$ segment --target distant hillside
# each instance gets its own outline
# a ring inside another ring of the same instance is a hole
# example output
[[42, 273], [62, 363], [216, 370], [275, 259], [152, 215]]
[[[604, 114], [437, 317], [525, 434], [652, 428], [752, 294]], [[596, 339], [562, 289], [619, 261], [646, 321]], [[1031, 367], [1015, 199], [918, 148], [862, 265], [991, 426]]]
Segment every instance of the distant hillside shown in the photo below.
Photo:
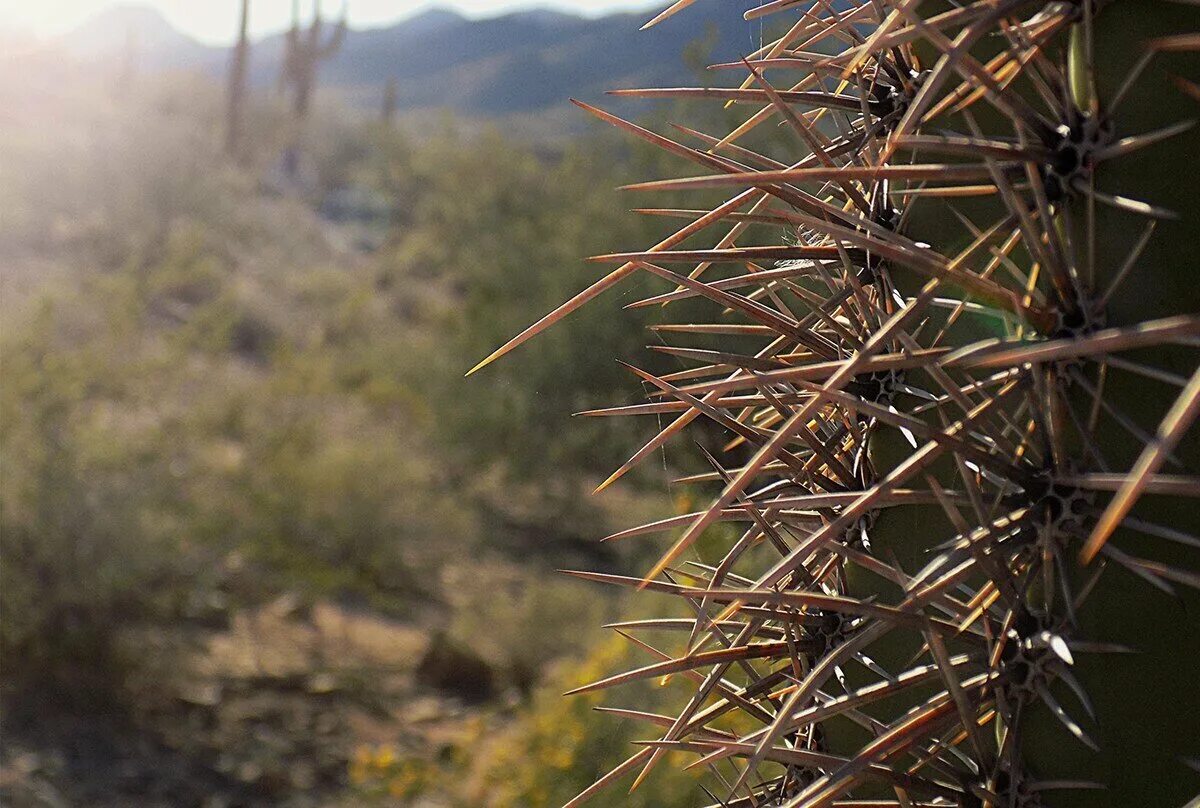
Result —
[[148, 69], [191, 67], [201, 65], [209, 67], [220, 62], [223, 49], [205, 46], [179, 31], [156, 9], [136, 3], [122, 3], [112, 5], [61, 37], [58, 43], [74, 56], [83, 59], [104, 59], [134, 55], [139, 65]]
[[[679, 15], [648, 31], [638, 32], [650, 13], [616, 14], [590, 19], [541, 9], [484, 19], [468, 19], [448, 10], [431, 10], [384, 28], [350, 31], [340, 52], [321, 67], [322, 88], [336, 91], [353, 104], [368, 108], [378, 103], [382, 86], [390, 77], [398, 80], [401, 109], [446, 108], [465, 115], [488, 118], [549, 112], [564, 107], [569, 96], [595, 101], [610, 87], [694, 84], [695, 71], [685, 63], [684, 52], [694, 42], [712, 59], [733, 60], [757, 44], [760, 25], [743, 20], [743, 11], [758, 4], [757, 0], [710, 0], [692, 13]], [[127, 5], [111, 8], [61, 40], [77, 56], [89, 58], [120, 53], [128, 40], [138, 49], [137, 62], [145, 69], [186, 69], [220, 76], [228, 61], [228, 49], [203, 46], [175, 30], [156, 12], [141, 6]], [[277, 79], [284, 38], [276, 34], [253, 44], [250, 79], [258, 87], [271, 87]]]

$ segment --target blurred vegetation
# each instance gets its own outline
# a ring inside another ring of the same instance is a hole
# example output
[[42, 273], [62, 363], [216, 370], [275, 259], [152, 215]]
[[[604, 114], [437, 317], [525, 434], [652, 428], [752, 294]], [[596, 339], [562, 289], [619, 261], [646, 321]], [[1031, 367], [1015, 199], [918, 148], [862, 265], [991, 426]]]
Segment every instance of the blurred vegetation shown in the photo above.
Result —
[[619, 299], [598, 315], [582, 312], [467, 383], [461, 374], [513, 335], [607, 270], [603, 265], [584, 265], [581, 258], [610, 250], [613, 244], [641, 244], [661, 231], [660, 223], [641, 221], [623, 211], [613, 188], [629, 178], [610, 141], [598, 138], [566, 147], [560, 155], [538, 154], [493, 132], [469, 139], [447, 130], [423, 142], [390, 137], [375, 160], [378, 185], [398, 205], [393, 217], [394, 237], [380, 253], [379, 293], [407, 301], [413, 293], [436, 292], [447, 305], [439, 329], [448, 366], [431, 381], [438, 387], [431, 392], [448, 406], [437, 421], [441, 437], [450, 445], [470, 450], [473, 462], [502, 460], [509, 471], [547, 483], [575, 478], [581, 473], [606, 474], [632, 450], [628, 424], [614, 427], [610, 419], [578, 421], [560, 429], [565, 417], [631, 385], [630, 375], [611, 359], [620, 348], [638, 353], [646, 334], [635, 327], [642, 319], [616, 309]]
[[[0, 121], [0, 183], [6, 189], [0, 243], [0, 717], [40, 724], [50, 710], [126, 712], [142, 731], [171, 733], [167, 680], [184, 664], [168, 648], [201, 648], [253, 611], [331, 602], [420, 628], [434, 648], [462, 649], [486, 668], [491, 696], [462, 720], [480, 729], [434, 754], [400, 745], [386, 764], [351, 757], [327, 787], [349, 789], [351, 805], [367, 795], [434, 794], [455, 804], [548, 805], [563, 801], [625, 755], [633, 728], [591, 711], [595, 699], [562, 699], [563, 687], [618, 664], [616, 646], [605, 645], [585, 663], [571, 663], [615, 614], [609, 594], [551, 572], [558, 566], [632, 570], [651, 544], [599, 545], [596, 539], [639, 516], [660, 513], [672, 454], [632, 475], [622, 489], [591, 500], [586, 493], [655, 431], [654, 420], [569, 418], [576, 410], [635, 399], [638, 384], [612, 358], [636, 356], [648, 369], [667, 370], [640, 327], [661, 310], [622, 311], [638, 288], [588, 308], [469, 381], [462, 374], [491, 350], [609, 268], [581, 260], [590, 254], [653, 243], [672, 223], [628, 214], [616, 187], [637, 177], [682, 171], [604, 131], [579, 141], [529, 145], [439, 121], [419, 137], [324, 112], [311, 122], [305, 184], [288, 187], [278, 176], [277, 108], [264, 104], [248, 109], [248, 164], [237, 167], [221, 155], [221, 98], [216, 88], [181, 77], [150, 81], [114, 98], [102, 77], [63, 77], [50, 70], [0, 82], [0, 100], [30, 114]], [[634, 805], [690, 805], [668, 784], [645, 786]], [[342, 686], [379, 701], [369, 672]], [[213, 702], [205, 690], [177, 697], [190, 705]]]
[[[646, 736], [645, 729], [631, 721], [595, 710], [605, 701], [600, 694], [563, 698], [561, 691], [603, 678], [616, 670], [647, 664], [644, 653], [639, 656], [620, 636], [598, 644], [585, 660], [562, 666], [518, 719], [498, 729], [483, 716], [470, 723], [459, 738], [426, 756], [405, 757], [391, 744], [359, 747], [350, 766], [350, 778], [359, 796], [382, 805], [432, 795], [453, 808], [482, 805], [498, 808], [559, 808], [630, 756], [637, 748], [632, 743]], [[617, 787], [599, 793], [589, 805], [667, 808], [701, 804], [705, 798], [694, 777], [681, 771], [681, 761], [664, 760], [632, 795]], [[624, 701], [648, 712], [664, 711], [669, 697], [684, 693], [660, 679], [623, 687]], [[636, 776], [631, 772], [625, 779], [631, 784]]]

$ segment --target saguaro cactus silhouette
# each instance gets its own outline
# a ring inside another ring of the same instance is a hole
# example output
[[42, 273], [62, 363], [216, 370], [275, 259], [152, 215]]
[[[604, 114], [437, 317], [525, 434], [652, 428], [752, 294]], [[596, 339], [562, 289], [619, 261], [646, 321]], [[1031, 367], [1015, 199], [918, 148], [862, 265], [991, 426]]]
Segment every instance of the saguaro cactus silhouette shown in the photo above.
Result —
[[131, 92], [138, 79], [141, 65], [143, 44], [142, 39], [142, 34], [137, 24], [130, 22], [125, 25], [124, 35], [120, 49], [116, 55], [116, 71], [112, 78], [113, 80], [111, 91], [114, 97], [118, 99], [126, 98]]
[[390, 77], [387, 81], [384, 87], [382, 96], [381, 119], [384, 124], [390, 128], [393, 124], [397, 110], [398, 92], [398, 83], [395, 77]]
[[229, 76], [227, 117], [226, 126], [226, 153], [235, 156], [239, 154], [242, 132], [246, 90], [246, 77], [249, 55], [248, 25], [250, 0], [241, 0], [239, 21], [239, 36], [232, 53]]
[[[658, 245], [592, 259], [616, 268], [481, 361], [474, 372], [634, 274], [662, 279], [662, 292], [630, 305], [655, 307], [694, 297], [713, 303], [714, 321], [675, 324], [670, 333], [724, 342], [654, 347], [691, 366], [663, 377], [632, 369], [653, 392], [647, 403], [590, 411], [589, 417], [651, 416], [669, 420], [601, 489], [702, 418], [730, 433], [724, 455], [683, 482], [713, 488], [708, 507], [616, 533], [614, 542], [676, 535], [643, 579], [582, 572], [581, 577], [672, 596], [684, 615], [620, 625], [650, 657], [646, 665], [579, 688], [587, 692], [649, 677], [686, 677], [690, 693], [673, 716], [617, 709], [649, 730], [643, 747], [570, 804], [574, 806], [626, 774], [644, 776], [672, 752], [694, 753], [712, 804], [724, 806], [1178, 806], [1200, 791], [1200, 626], [1196, 618], [1200, 537], [1197, 416], [1200, 412], [1200, 295], [1195, 291], [1200, 208], [1196, 195], [1197, 18], [1188, 5], [1128, 0], [979, 0], [950, 4], [892, 0], [774, 0], [745, 13], [778, 24], [778, 34], [740, 62], [712, 67], [745, 74], [738, 87], [623, 90], [625, 97], [707, 99], [751, 110], [732, 132], [709, 134], [680, 126], [670, 138], [581, 103], [588, 112], [701, 168], [702, 175], [641, 183], [631, 190], [728, 194], [716, 207], [640, 209], [686, 222]], [[716, 555], [700, 555], [697, 540], [705, 534], [726, 540]], [[754, 136], [768, 125], [791, 135], [787, 146]], [[679, 0], [647, 25], [664, 23], [697, 0]]]
[[320, 1], [315, 0], [312, 20], [306, 30], [302, 29], [298, 0], [293, 0], [293, 21], [285, 40], [285, 50], [281, 78], [281, 86], [292, 91], [292, 110], [296, 119], [302, 121], [307, 117], [317, 84], [317, 75], [320, 64], [337, 53], [343, 43], [347, 29], [347, 5], [343, 4], [341, 17], [328, 38], [324, 38]]

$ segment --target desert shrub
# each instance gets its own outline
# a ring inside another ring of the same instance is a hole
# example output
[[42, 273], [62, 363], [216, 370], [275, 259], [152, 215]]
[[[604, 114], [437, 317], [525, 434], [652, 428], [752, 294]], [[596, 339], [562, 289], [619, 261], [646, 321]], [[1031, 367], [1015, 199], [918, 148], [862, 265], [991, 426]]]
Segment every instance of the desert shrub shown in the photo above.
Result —
[[[91, 242], [58, 245], [63, 277], [47, 281], [20, 307], [6, 306], [2, 333], [0, 555], [3, 584], [0, 630], [5, 677], [104, 671], [108, 657], [116, 674], [114, 637], [130, 622], [176, 620], [199, 588], [222, 586], [216, 561], [235, 551], [254, 565], [253, 583], [239, 586], [240, 602], [261, 600], [288, 588], [323, 594], [349, 594], [390, 609], [403, 609], [422, 591], [417, 580], [439, 561], [428, 537], [443, 534], [452, 549], [472, 539], [472, 515], [453, 506], [423, 435], [428, 407], [408, 390], [393, 360], [403, 354], [404, 336], [389, 327], [386, 309], [369, 304], [369, 280], [317, 266], [289, 276], [288, 240], [263, 253], [260, 242], [268, 233], [289, 231], [292, 245], [307, 238], [310, 214], [283, 206], [234, 226], [198, 195], [180, 206], [169, 223], [128, 210], [98, 226], [121, 242], [111, 265], [94, 264]], [[244, 185], [223, 184], [220, 211], [247, 205]], [[314, 301], [304, 291], [324, 284], [326, 290]]]
[[444, 571], [446, 599], [452, 611], [447, 634], [457, 642], [468, 646], [500, 672], [506, 682], [526, 696], [538, 682], [539, 675], [551, 663], [567, 654], [580, 653], [588, 642], [598, 634], [596, 627], [614, 614], [606, 594], [564, 575], [539, 573], [536, 569], [520, 568], [492, 563], [487, 565], [461, 565]]
[[[373, 804], [394, 805], [485, 806], [489, 808], [558, 808], [628, 756], [630, 742], [645, 735], [643, 730], [594, 710], [606, 701], [600, 694], [564, 699], [560, 691], [598, 679], [615, 667], [638, 665], [638, 655], [616, 636], [611, 642], [598, 643], [586, 658], [564, 662], [544, 688], [514, 716], [479, 716], [464, 723], [453, 740], [438, 748], [406, 752], [390, 744], [360, 747], [351, 761], [348, 774], [357, 799]], [[632, 795], [615, 788], [599, 793], [589, 805], [673, 808], [705, 804], [705, 797], [692, 780], [669, 765], [680, 761], [667, 760]], [[652, 712], [681, 692], [669, 682], [658, 680], [629, 686], [623, 695], [638, 699], [639, 708]]]
[[[647, 663], [649, 657], [630, 650], [626, 641], [618, 637], [600, 644], [585, 660], [566, 666], [548, 687], [539, 691], [528, 711], [490, 742], [485, 738], [477, 738], [479, 755], [463, 804], [478, 804], [501, 808], [555, 808], [565, 803], [630, 755], [630, 742], [645, 736], [645, 729], [630, 722], [615, 721], [594, 709], [607, 701], [602, 694], [563, 699], [562, 690], [595, 681], [611, 670]], [[665, 808], [700, 805], [705, 797], [688, 778], [662, 765], [635, 792], [626, 795], [621, 788], [600, 794], [591, 804]], [[679, 694], [671, 682], [659, 680], [627, 686], [621, 695], [651, 713]]]
[[[611, 470], [654, 426], [579, 418], [553, 433], [542, 425], [638, 385], [608, 357], [633, 351], [628, 330], [608, 327], [622, 301], [582, 316], [479, 379], [461, 379], [468, 366], [595, 273], [582, 259], [616, 237], [633, 245], [659, 226], [590, 200], [623, 181], [622, 154], [609, 158], [607, 141], [565, 150], [533, 150], [494, 136], [448, 136], [425, 141], [364, 129], [345, 139], [347, 125], [318, 130], [312, 141], [324, 184], [366, 183], [390, 200], [394, 220], [387, 246], [371, 257], [348, 252], [307, 205], [313, 200], [263, 195], [252, 171], [240, 171], [217, 157], [209, 94], [199, 98], [193, 116], [164, 89], [118, 111], [99, 102], [71, 119], [70, 142], [57, 155], [37, 139], [5, 130], [3, 144], [21, 159], [0, 167], [19, 215], [0, 222], [0, 253], [30, 275], [19, 305], [7, 297], [0, 312], [3, 611], [4, 673], [32, 671], [35, 658], [69, 673], [94, 654], [57, 647], [94, 641], [105, 647], [132, 621], [162, 625], [185, 616], [213, 590], [233, 610], [291, 591], [310, 597], [337, 597], [407, 616], [419, 598], [440, 601], [456, 642], [482, 630], [470, 620], [485, 603], [462, 604], [446, 590], [447, 568], [490, 565], [499, 553], [519, 554], [537, 567], [562, 565], [562, 547], [585, 554], [601, 531], [568, 535], [566, 508], [590, 508], [586, 524], [601, 526], [603, 505], [580, 505], [579, 482]], [[493, 625], [509, 626], [480, 651], [503, 687], [531, 688], [546, 664], [578, 645], [584, 626], [600, 622], [604, 602], [568, 582], [497, 576], [506, 594]], [[544, 630], [531, 640], [519, 632], [540, 619]]]
[[[637, 243], [662, 230], [662, 222], [637, 218], [616, 208], [611, 189], [622, 182], [621, 161], [606, 139], [598, 138], [556, 154], [540, 154], [492, 134], [472, 139], [447, 134], [433, 143], [415, 146], [398, 137], [383, 149], [377, 182], [395, 199], [397, 236], [379, 260], [382, 286], [389, 290], [436, 287], [443, 291], [443, 305], [425, 316], [445, 339], [437, 394], [447, 405], [437, 425], [448, 443], [469, 452], [473, 462], [500, 460], [509, 471], [544, 482], [548, 494], [581, 474], [606, 474], [637, 447], [638, 430], [608, 419], [577, 420], [556, 431], [544, 426], [613, 397], [613, 391], [636, 391], [636, 379], [611, 359], [625, 349], [656, 368], [661, 361], [644, 349], [636, 325], [658, 315], [657, 311], [622, 312], [620, 299], [608, 299], [592, 311], [583, 311], [501, 364], [464, 383], [461, 377], [474, 363], [606, 269], [583, 260], [620, 243]], [[629, 328], [612, 327], [616, 319], [628, 320]]]
[[[175, 525], [178, 515], [165, 495], [171, 485], [171, 458], [161, 430], [142, 413], [121, 409], [121, 384], [133, 370], [117, 371], [120, 355], [108, 341], [75, 351], [62, 351], [50, 326], [53, 310], [48, 308], [24, 336], [4, 341], [4, 384], [0, 386], [0, 449], [4, 457], [0, 488], [0, 655], [5, 659], [5, 677], [47, 677], [67, 687], [104, 688], [120, 666], [112, 632], [122, 623], [161, 611], [177, 593], [181, 569]], [[96, 396], [105, 386], [110, 397], [105, 401]], [[112, 373], [96, 373], [98, 365]]]

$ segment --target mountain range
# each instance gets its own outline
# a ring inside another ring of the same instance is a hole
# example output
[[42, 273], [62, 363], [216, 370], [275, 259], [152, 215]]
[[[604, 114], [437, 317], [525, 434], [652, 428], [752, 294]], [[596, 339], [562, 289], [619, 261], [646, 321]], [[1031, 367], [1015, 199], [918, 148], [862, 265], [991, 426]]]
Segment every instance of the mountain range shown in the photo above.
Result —
[[[444, 9], [429, 10], [386, 27], [349, 30], [339, 51], [321, 66], [320, 80], [324, 93], [335, 92], [351, 104], [366, 109], [379, 105], [383, 86], [393, 78], [397, 84], [399, 109], [408, 111], [441, 108], [475, 118], [537, 115], [565, 108], [569, 97], [598, 101], [608, 88], [637, 86], [677, 86], [695, 84], [699, 60], [684, 57], [689, 51], [709, 61], [731, 61], [759, 44], [759, 23], [744, 20], [744, 11], [759, 4], [757, 0], [707, 0], [687, 14], [678, 15], [646, 31], [638, 30], [651, 13], [617, 13], [591, 19], [548, 10], [523, 11], [482, 19], [468, 18]], [[159, 13], [143, 5], [113, 6], [60, 39], [60, 45], [79, 59], [102, 59], [132, 53], [140, 69], [198, 71], [218, 78], [229, 63], [229, 49], [204, 45], [173, 28]], [[285, 37], [280, 33], [252, 43], [249, 81], [257, 88], [273, 87], [279, 75]]]

